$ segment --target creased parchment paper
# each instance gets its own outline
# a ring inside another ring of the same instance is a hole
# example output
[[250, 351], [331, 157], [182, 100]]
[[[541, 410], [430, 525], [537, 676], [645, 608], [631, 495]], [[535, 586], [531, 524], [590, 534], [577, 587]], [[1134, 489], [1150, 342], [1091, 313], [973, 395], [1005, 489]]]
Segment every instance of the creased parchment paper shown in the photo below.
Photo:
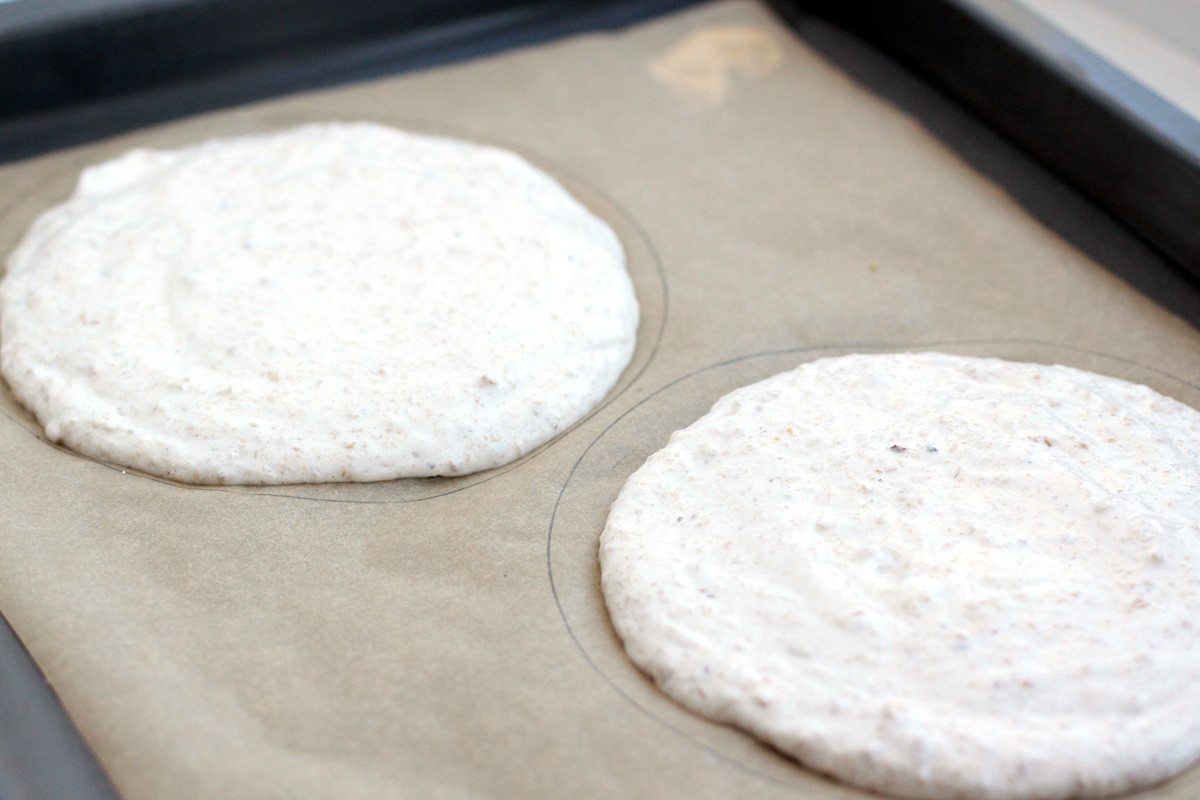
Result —
[[[616, 228], [626, 247], [644, 315], [634, 362], [604, 406], [570, 432], [514, 465], [472, 477], [362, 485], [216, 489], [178, 486], [82, 458], [44, 442], [36, 424], [4, 394], [0, 406], [0, 606], [31, 649], [120, 790], [130, 800], [497, 797], [835, 798], [866, 795], [808, 772], [737, 731], [700, 720], [663, 697], [627, 662], [607, 622], [598, 588], [596, 541], [618, 487], [649, 453], [729, 389], [820, 356], [855, 351], [925, 348], [1066, 364], [1135, 380], [1200, 407], [1200, 334], [1106, 268], [1118, 265], [1157, 269], [1148, 252], [953, 107], [833, 30], [814, 23], [799, 36], [759, 4], [723, 1], [614, 33], [586, 35], [450, 67], [220, 112], [0, 169], [0, 245], [7, 253], [36, 214], [67, 195], [80, 167], [139, 145], [165, 146], [316, 120], [369, 119], [511, 147], [552, 173]], [[1193, 773], [1146, 795], [1183, 798], [1199, 790]]]

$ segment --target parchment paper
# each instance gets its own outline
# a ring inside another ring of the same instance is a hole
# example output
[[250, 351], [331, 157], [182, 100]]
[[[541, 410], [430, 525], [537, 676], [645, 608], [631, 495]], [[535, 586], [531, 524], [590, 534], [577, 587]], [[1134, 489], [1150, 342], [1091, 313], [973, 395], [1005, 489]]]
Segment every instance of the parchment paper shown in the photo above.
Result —
[[[635, 361], [605, 405], [573, 430], [513, 466], [467, 478], [362, 485], [216, 489], [179, 486], [84, 459], [44, 442], [37, 425], [4, 394], [0, 417], [0, 606], [33, 652], [119, 789], [130, 799], [489, 797], [823, 798], [865, 796], [807, 771], [734, 730], [699, 719], [663, 697], [625, 659], [602, 608], [594, 548], [610, 501], [641, 460], [728, 390], [818, 356], [852, 351], [925, 348], [1067, 364], [1133, 379], [1200, 407], [1200, 333], [1113, 274], [1157, 276], [1154, 256], [975, 123], [876, 56], [819, 24], [800, 37], [757, 4], [723, 1], [612, 34], [582, 36], [464, 64], [217, 113], [0, 169], [0, 249], [9, 250], [35, 215], [68, 194], [80, 167], [139, 145], [169, 145], [322, 119], [371, 119], [508, 146], [548, 169], [615, 226], [625, 243], [644, 312]], [[1183, 797], [1198, 791], [1195, 772], [1147, 796]]]

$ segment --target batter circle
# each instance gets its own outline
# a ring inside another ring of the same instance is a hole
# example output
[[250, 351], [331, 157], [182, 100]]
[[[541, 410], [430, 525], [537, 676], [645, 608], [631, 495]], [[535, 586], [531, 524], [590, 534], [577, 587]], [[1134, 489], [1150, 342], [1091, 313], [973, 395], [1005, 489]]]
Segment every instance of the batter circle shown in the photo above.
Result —
[[315, 483], [463, 474], [505, 464], [556, 435], [593, 408], [616, 382], [632, 353], [639, 313], [621, 247], [613, 231], [547, 176], [510, 152], [448, 139], [410, 134], [372, 123], [331, 123], [162, 151], [140, 150], [85, 171], [75, 196], [39, 219], [13, 255], [0, 294], [0, 365], [17, 398], [37, 416], [48, 436], [88, 456], [193, 483]]
[[730, 394], [635, 473], [614, 506], [600, 546], [603, 589], [611, 617], [631, 657], [677, 700], [718, 720], [735, 722], [819, 770], [877, 790], [921, 797], [1044, 797], [1109, 794], [1153, 782], [1184, 768], [1197, 757], [1200, 650], [1183, 631], [1197, 609], [1197, 501], [1200, 413], [1143, 387], [1071, 369], [930, 354], [827, 358]]

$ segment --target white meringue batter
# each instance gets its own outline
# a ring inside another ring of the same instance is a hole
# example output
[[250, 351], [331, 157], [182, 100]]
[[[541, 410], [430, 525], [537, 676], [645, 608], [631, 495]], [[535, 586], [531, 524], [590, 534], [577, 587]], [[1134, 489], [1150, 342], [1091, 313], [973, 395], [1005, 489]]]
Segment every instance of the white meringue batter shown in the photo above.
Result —
[[671, 697], [706, 716], [741, 726], [814, 769], [877, 791], [922, 798], [1067, 798], [1119, 793], [1167, 778], [1200, 756], [1200, 412], [1142, 386], [1073, 369], [933, 354], [854, 355], [818, 361], [726, 395], [703, 419], [677, 433], [631, 477], [615, 502], [599, 547], [604, 598], [629, 655]]
[[48, 437], [88, 456], [186, 482], [275, 484], [463, 474], [508, 463], [566, 429], [602, 400], [631, 358], [639, 316], [617, 235], [548, 176], [510, 152], [455, 140], [410, 134], [372, 123], [332, 123], [209, 142], [173, 151], [137, 150], [84, 171], [74, 197], [40, 217], [10, 259], [0, 293], [0, 366], [17, 399], [36, 415]]

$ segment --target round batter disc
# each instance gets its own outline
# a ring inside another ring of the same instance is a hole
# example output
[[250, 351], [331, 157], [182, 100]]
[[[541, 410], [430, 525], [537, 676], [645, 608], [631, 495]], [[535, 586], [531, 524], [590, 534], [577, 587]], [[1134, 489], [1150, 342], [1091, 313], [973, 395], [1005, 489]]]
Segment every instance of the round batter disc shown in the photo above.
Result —
[[17, 399], [36, 415], [49, 438], [89, 456], [187, 482], [263, 484], [374, 480], [469, 473], [507, 463], [561, 432], [599, 403], [632, 357], [639, 310], [615, 233], [544, 173], [508, 151], [449, 139], [410, 134], [373, 123], [329, 123], [262, 135], [216, 140], [173, 151], [137, 150], [84, 171], [72, 198], [40, 217], [11, 257], [0, 291], [0, 366]]
[[1200, 412], [1142, 386], [1073, 369], [927, 353], [853, 356], [821, 360], [733, 392], [651, 458], [628, 480], [613, 507], [600, 543], [603, 594], [628, 655], [670, 696], [703, 715], [743, 727], [811, 768], [877, 791], [922, 798], [1067, 798], [1115, 794], [1169, 777], [1200, 757], [1200, 502]]

